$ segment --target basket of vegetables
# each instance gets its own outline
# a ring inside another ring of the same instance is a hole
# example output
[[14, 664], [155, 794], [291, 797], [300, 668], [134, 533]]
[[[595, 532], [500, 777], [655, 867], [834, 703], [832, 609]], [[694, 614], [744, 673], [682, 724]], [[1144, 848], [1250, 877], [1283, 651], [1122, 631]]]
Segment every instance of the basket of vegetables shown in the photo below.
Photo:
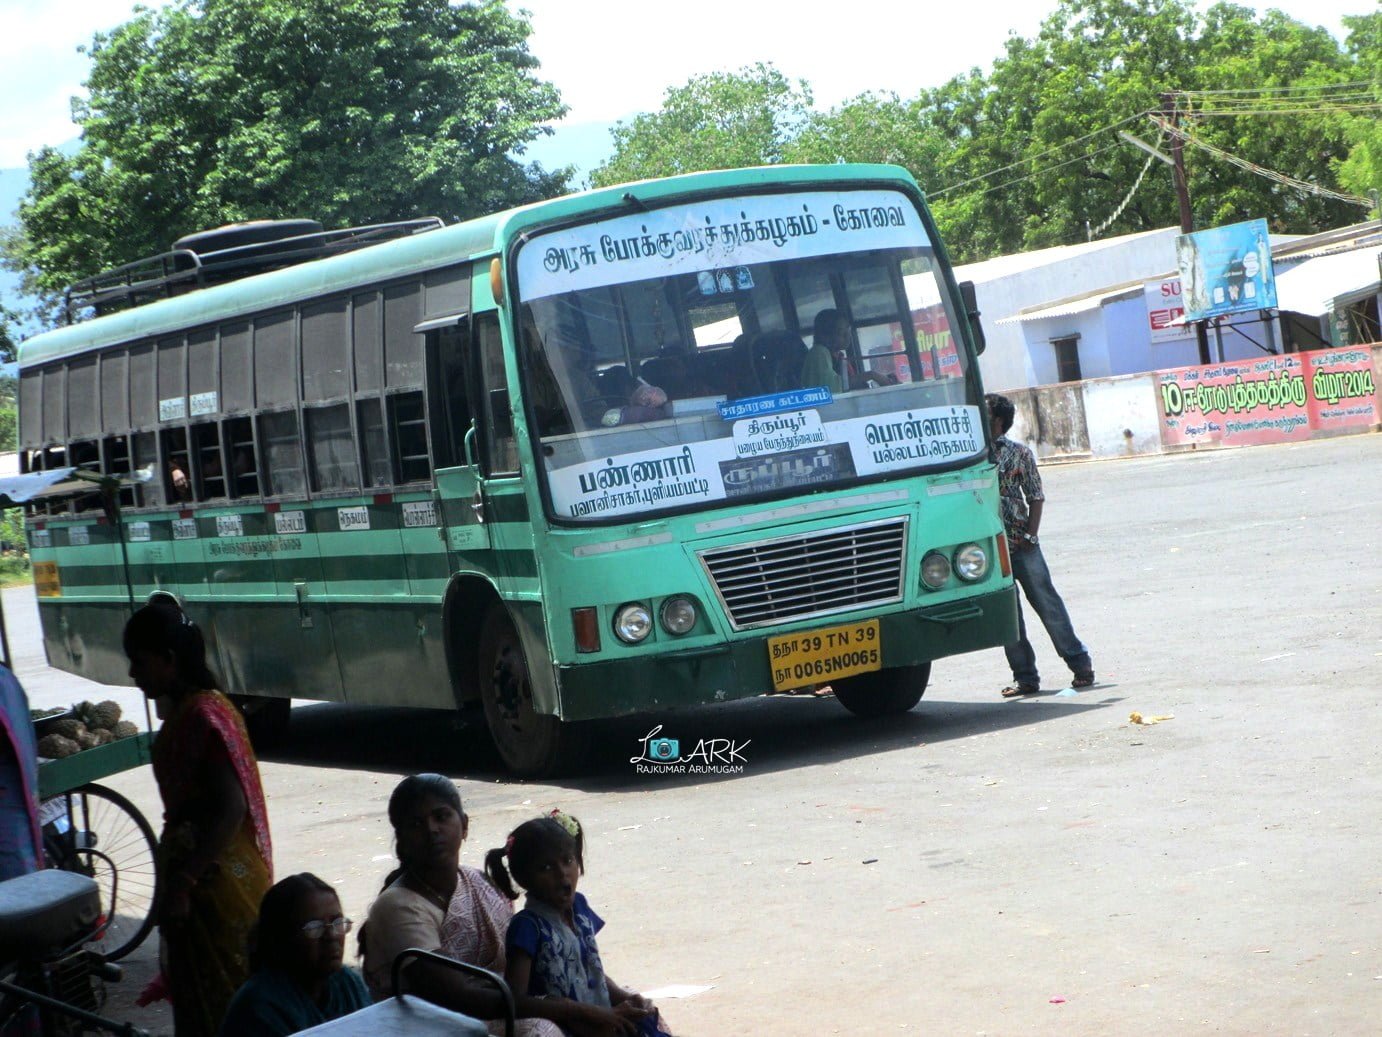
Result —
[[141, 732], [134, 723], [123, 718], [120, 705], [110, 699], [96, 703], [81, 701], [68, 710], [47, 713], [33, 718], [38, 739], [40, 797], [45, 798], [76, 788], [102, 777], [149, 763], [150, 732]]

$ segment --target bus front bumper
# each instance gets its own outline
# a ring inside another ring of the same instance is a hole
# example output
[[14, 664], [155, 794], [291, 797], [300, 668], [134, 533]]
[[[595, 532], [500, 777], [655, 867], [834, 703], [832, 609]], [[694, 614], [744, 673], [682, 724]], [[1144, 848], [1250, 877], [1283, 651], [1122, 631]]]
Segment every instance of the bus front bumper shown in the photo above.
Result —
[[[719, 702], [762, 694], [772, 689], [768, 639], [781, 631], [773, 631], [732, 642], [659, 655], [630, 653], [628, 658], [556, 667], [560, 691], [561, 715], [564, 720], [588, 720]], [[884, 669], [914, 665], [953, 655], [1014, 643], [1018, 638], [1017, 604], [1013, 586], [981, 596], [879, 617]], [[833, 616], [820, 624], [822, 629], [848, 621]]]

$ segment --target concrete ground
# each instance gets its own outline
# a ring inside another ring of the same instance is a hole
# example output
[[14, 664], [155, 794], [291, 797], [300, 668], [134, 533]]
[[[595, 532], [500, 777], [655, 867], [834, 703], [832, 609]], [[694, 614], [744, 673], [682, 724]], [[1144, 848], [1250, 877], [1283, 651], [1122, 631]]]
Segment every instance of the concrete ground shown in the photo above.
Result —
[[[455, 775], [473, 822], [463, 858], [474, 865], [522, 819], [558, 804], [585, 822], [590, 846], [583, 888], [608, 923], [600, 942], [609, 974], [640, 990], [685, 983], [711, 989], [661, 1005], [678, 1035], [871, 1034], [1373, 1034], [1382, 1006], [1382, 772], [1375, 723], [1382, 672], [1382, 436], [1356, 436], [1314, 443], [1047, 468], [1043, 545], [1080, 634], [1092, 648], [1101, 685], [1076, 695], [1059, 695], [1069, 678], [1038, 631], [1046, 692], [1032, 699], [1000, 701], [1008, 673], [998, 650], [939, 662], [922, 705], [900, 719], [854, 721], [831, 699], [768, 698], [609, 725], [589, 776], [548, 785], [506, 780], [475, 722], [433, 713], [306, 704], [296, 708], [288, 744], [263, 760], [279, 874], [308, 869], [337, 885], [348, 913], [360, 920], [393, 858], [384, 805], [398, 774], [429, 768]], [[742, 775], [713, 778], [639, 776], [629, 761], [654, 721], [683, 746], [714, 736], [748, 742]], [[42, 664], [29, 590], [4, 593], [19, 672], [37, 706], [105, 693]], [[129, 1008], [152, 968], [153, 940], [134, 956], [109, 1011], [166, 1033], [170, 1014]], [[156, 819], [158, 798], [147, 769], [109, 779]], [[1172, 718], [1139, 727], [1130, 713]]]

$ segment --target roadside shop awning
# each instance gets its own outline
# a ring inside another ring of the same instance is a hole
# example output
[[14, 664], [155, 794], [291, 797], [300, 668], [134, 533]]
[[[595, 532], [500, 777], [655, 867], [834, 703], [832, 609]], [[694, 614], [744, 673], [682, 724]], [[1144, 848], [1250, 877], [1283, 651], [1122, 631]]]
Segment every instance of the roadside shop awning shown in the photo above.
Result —
[[36, 499], [62, 495], [66, 493], [79, 493], [90, 492], [96, 488], [91, 482], [74, 478], [76, 467], [65, 467], [47, 471], [15, 475], [0, 478], [0, 507], [7, 508], [14, 507]]
[[1324, 316], [1337, 307], [1377, 293], [1382, 286], [1382, 249], [1372, 247], [1312, 258], [1277, 274], [1276, 281], [1278, 309], [1314, 316]]
[[45, 500], [96, 493], [106, 487], [117, 489], [144, 484], [152, 479], [152, 468], [124, 474], [120, 477], [106, 476], [92, 470], [75, 467], [63, 467], [45, 471], [0, 477], [0, 508], [6, 509], [37, 500]]

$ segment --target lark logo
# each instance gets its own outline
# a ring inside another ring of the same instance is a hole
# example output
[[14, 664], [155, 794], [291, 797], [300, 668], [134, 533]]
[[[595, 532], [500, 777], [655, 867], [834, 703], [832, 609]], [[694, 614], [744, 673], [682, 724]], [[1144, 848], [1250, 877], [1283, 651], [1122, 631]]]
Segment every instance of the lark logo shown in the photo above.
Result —
[[747, 761], [744, 752], [750, 744], [749, 740], [742, 742], [727, 738], [699, 739], [689, 751], [683, 753], [681, 739], [660, 736], [664, 726], [659, 724], [640, 739], [641, 752], [630, 760], [638, 773], [659, 774], [741, 774]]

